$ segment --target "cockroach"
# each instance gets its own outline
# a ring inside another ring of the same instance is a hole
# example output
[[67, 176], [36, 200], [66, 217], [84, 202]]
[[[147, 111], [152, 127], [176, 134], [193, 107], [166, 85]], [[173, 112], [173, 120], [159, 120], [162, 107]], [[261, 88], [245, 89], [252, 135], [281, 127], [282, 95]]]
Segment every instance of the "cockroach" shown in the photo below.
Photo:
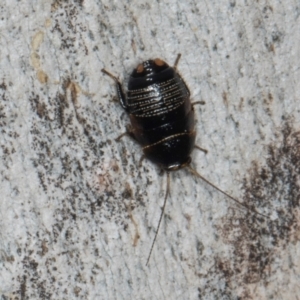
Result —
[[162, 210], [155, 234], [148, 257], [146, 265], [148, 265], [151, 255], [158, 233], [164, 212], [167, 199], [170, 193], [170, 172], [185, 168], [189, 170], [192, 174], [199, 178], [235, 202], [249, 210], [266, 218], [266, 216], [249, 207], [219, 188], [199, 174], [196, 170], [191, 167], [191, 154], [194, 148], [196, 148], [206, 153], [208, 151], [196, 145], [195, 144], [196, 133], [195, 128], [194, 105], [202, 103], [198, 102], [191, 103], [190, 98], [190, 92], [185, 82], [177, 71], [177, 66], [182, 54], [178, 54], [173, 67], [171, 67], [161, 59], [147, 60], [137, 66], [130, 75], [126, 97], [123, 90], [122, 85], [116, 76], [103, 69], [101, 71], [112, 78], [116, 84], [119, 102], [129, 116], [131, 125], [128, 126], [126, 132], [119, 136], [118, 141], [123, 135], [128, 135], [134, 139], [142, 147], [143, 153], [142, 159], [146, 158], [156, 164], [167, 173], [167, 185]]

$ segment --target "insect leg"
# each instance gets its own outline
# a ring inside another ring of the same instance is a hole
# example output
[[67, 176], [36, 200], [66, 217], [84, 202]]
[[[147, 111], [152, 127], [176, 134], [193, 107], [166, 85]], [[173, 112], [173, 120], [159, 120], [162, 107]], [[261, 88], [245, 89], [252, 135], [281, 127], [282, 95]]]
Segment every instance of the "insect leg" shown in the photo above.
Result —
[[177, 66], [181, 57], [181, 53], [180, 52], [177, 56], [176, 61], [175, 59], [174, 67], [173, 67], [175, 70], [176, 72]]
[[196, 101], [198, 102], [194, 102], [191, 104], [192, 106], [200, 104], [201, 105], [205, 105], [205, 102], [203, 101]]
[[101, 69], [102, 72], [110, 77], [116, 82], [117, 92], [120, 104], [127, 112], [128, 108], [126, 101], [126, 98], [122, 88], [122, 86], [120, 82], [117, 77], [113, 75], [109, 72], [104, 69]]
[[128, 136], [136, 141], [136, 139], [133, 131], [131, 125], [127, 125], [126, 127], [126, 131], [120, 135], [115, 139], [118, 143], [122, 137], [127, 136]]
[[145, 154], [143, 154], [140, 159], [139, 162], [139, 169], [142, 165], [142, 163], [145, 158], [146, 158]]
[[209, 152], [207, 150], [196, 145], [193, 147], [205, 153], [206, 154]]
[[148, 257], [146, 264], [146, 267], [148, 264], [150, 259], [154, 244], [156, 240], [160, 226], [164, 212], [166, 204], [167, 199], [170, 193], [170, 175], [168, 171], [167, 173], [167, 185], [166, 192], [163, 205], [162, 210], [158, 224], [156, 231], [155, 236], [153, 240], [152, 244]]
[[126, 132], [123, 133], [116, 138], [115, 141], [119, 142], [122, 137], [127, 136], [129, 135], [130, 137], [130, 133], [126, 131]]

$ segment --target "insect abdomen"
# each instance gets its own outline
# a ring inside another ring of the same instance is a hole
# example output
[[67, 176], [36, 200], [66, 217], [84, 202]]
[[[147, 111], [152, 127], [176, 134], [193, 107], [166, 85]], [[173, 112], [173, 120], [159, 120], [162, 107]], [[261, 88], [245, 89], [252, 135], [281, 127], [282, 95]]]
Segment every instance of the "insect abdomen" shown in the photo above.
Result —
[[[160, 82], [150, 84], [149, 86], [138, 89], [128, 91], [127, 98], [131, 122], [133, 130], [132, 131], [136, 139], [142, 145], [145, 156], [153, 162], [168, 170], [179, 167], [185, 164], [190, 160], [189, 156], [193, 149], [195, 141], [194, 120], [194, 114], [189, 97], [189, 92], [179, 75], [173, 72], [174, 76], [164, 81], [160, 77]], [[130, 78], [134, 81], [136, 79]]]

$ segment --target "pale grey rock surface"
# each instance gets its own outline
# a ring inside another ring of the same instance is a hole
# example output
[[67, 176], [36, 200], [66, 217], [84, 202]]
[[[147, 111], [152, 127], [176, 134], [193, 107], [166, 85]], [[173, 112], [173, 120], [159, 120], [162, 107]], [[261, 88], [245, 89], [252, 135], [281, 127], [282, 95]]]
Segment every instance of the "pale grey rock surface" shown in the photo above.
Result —
[[[0, 299], [298, 299], [299, 291], [300, 258], [299, 249], [299, 163], [300, 35], [299, 4], [295, 1], [159, 1], [45, 1], [7, 1], [0, 5], [0, 145]], [[138, 168], [141, 151], [138, 145], [126, 138], [117, 143], [114, 139], [124, 130], [129, 118], [113, 99], [116, 94], [112, 80], [99, 71], [104, 67], [126, 82], [132, 69], [144, 59], [159, 57], [172, 64], [178, 53], [183, 53], [178, 69], [190, 88], [193, 101], [206, 101], [205, 106], [195, 106], [197, 121], [197, 144], [209, 150], [207, 155], [197, 151], [193, 152], [193, 165], [201, 174], [232, 195], [253, 205], [258, 211], [271, 216], [270, 220], [257, 218], [184, 170], [172, 174], [171, 195], [149, 265], [145, 265], [157, 224], [165, 190], [166, 180], [157, 167], [146, 161]]]

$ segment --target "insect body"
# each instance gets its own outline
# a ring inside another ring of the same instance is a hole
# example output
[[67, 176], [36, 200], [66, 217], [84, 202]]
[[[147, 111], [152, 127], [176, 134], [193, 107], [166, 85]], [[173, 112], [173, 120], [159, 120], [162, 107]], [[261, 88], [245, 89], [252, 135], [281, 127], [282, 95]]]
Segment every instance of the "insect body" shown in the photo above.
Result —
[[159, 166], [167, 172], [167, 187], [162, 210], [156, 232], [148, 258], [147, 265], [149, 260], [157, 235], [170, 189], [170, 181], [169, 172], [173, 171], [186, 167], [196, 176], [200, 178], [234, 201], [257, 213], [256, 211], [248, 207], [214, 185], [202, 176], [190, 166], [191, 160], [191, 153], [195, 147], [207, 153], [207, 151], [195, 145], [195, 140], [196, 134], [194, 120], [194, 112], [193, 105], [200, 102], [191, 103], [190, 98], [190, 93], [184, 81], [177, 72], [176, 68], [181, 55], [179, 53], [173, 68], [160, 59], [148, 60], [138, 65], [131, 74], [128, 84], [127, 96], [123, 91], [122, 86], [118, 79], [107, 71], [102, 68], [102, 72], [108, 75], [115, 80], [117, 87], [118, 95], [120, 103], [130, 117], [131, 125], [126, 133], [135, 139], [142, 147], [144, 156]]
[[164, 169], [168, 171], [176, 170], [183, 167], [191, 162], [190, 155], [194, 147], [196, 133], [194, 127], [194, 111], [190, 101], [190, 93], [185, 83], [175, 69], [169, 66], [163, 61], [159, 59], [148, 60], [139, 65], [132, 73], [129, 80], [127, 93], [127, 97], [125, 97], [120, 84], [117, 82], [119, 98], [122, 106], [130, 116], [131, 126], [129, 133], [143, 148], [144, 156]]

